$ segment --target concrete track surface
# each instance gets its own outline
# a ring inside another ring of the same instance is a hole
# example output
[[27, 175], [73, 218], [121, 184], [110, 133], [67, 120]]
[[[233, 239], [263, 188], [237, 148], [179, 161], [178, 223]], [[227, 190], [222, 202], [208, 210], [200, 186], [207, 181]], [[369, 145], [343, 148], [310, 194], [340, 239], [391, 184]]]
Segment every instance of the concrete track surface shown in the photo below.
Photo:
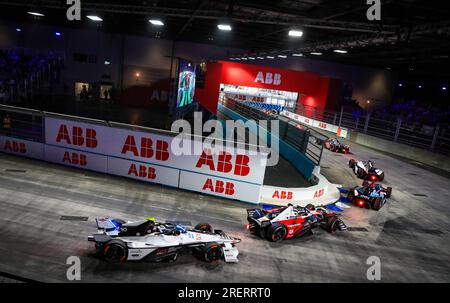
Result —
[[[392, 199], [379, 212], [353, 207], [344, 211], [342, 217], [351, 230], [332, 234], [316, 229], [313, 235], [280, 243], [272, 243], [248, 234], [244, 227], [246, 223], [246, 209], [251, 205], [139, 182], [6, 155], [0, 153], [0, 230], [2, 237], [0, 248], [0, 271], [30, 279], [49, 282], [66, 282], [67, 261], [68, 256], [79, 256], [81, 260], [81, 282], [367, 282], [366, 273], [369, 267], [366, 263], [368, 256], [378, 256], [381, 261], [381, 282], [450, 282], [450, 203], [450, 180], [421, 168], [359, 146], [351, 146], [352, 155], [335, 154], [325, 150], [322, 162], [322, 172], [330, 181], [350, 187], [361, 183], [347, 166], [348, 158], [372, 159], [377, 167], [386, 171], [385, 185], [393, 187]], [[159, 221], [171, 220], [188, 221], [192, 223], [209, 222], [215, 227], [243, 240], [238, 246], [240, 253], [238, 264], [221, 263], [206, 265], [189, 254], [182, 255], [175, 263], [140, 263], [108, 264], [93, 257], [93, 245], [87, 241], [87, 236], [96, 230], [94, 217], [105, 215], [131, 220], [153, 216]], [[88, 217], [87, 221], [61, 220], [61, 216], [77, 216]]]

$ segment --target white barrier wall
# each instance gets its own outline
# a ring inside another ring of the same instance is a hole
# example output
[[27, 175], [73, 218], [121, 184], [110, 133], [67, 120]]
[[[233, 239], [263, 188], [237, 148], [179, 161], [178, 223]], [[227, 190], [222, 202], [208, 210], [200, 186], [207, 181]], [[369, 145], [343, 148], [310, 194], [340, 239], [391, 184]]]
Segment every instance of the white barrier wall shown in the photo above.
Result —
[[106, 156], [80, 151], [74, 149], [55, 147], [56, 146], [45, 145], [45, 151], [44, 153], [46, 161], [69, 166], [105, 173], [109, 172], [108, 171], [108, 160]]
[[36, 142], [28, 141], [4, 136], [0, 136], [0, 151], [21, 156], [42, 160], [44, 159], [44, 144]]
[[340, 199], [340, 193], [339, 189], [342, 185], [330, 183], [326, 178], [326, 177], [320, 174], [320, 169], [317, 165], [312, 175], [319, 181], [316, 185], [304, 188], [289, 188], [269, 186], [263, 185], [261, 192], [261, 202], [276, 205], [283, 205], [291, 204], [305, 206], [308, 204], [312, 204], [318, 206], [334, 203]]
[[[45, 121], [46, 138], [45, 159], [50, 162], [122, 176], [165, 185], [253, 203], [259, 203], [260, 192], [264, 177], [267, 159], [267, 153], [261, 152], [250, 152], [242, 149], [228, 150], [220, 145], [211, 147], [204, 146], [201, 140], [193, 140], [184, 138], [180, 140], [176, 137], [88, 123], [47, 117]], [[174, 147], [181, 146], [186, 147], [187, 154], [180, 154]]]
[[111, 174], [130, 178], [152, 183], [156, 183], [174, 187], [178, 187], [179, 174], [179, 170], [156, 165], [152, 165], [141, 162], [137, 162], [118, 158], [108, 157], [108, 172]]
[[306, 117], [287, 111], [283, 111], [282, 110], [281, 115], [285, 116], [295, 121], [314, 127], [326, 130], [330, 132], [335, 133], [340, 137], [347, 138], [348, 132], [349, 131], [345, 128], [340, 127], [335, 125], [323, 122]]
[[181, 171], [179, 187], [183, 189], [205, 193], [219, 196], [224, 198], [235, 199], [252, 203], [258, 204], [260, 199], [260, 193], [262, 185], [222, 178], [218, 178], [208, 175], [199, 174], [183, 171]]

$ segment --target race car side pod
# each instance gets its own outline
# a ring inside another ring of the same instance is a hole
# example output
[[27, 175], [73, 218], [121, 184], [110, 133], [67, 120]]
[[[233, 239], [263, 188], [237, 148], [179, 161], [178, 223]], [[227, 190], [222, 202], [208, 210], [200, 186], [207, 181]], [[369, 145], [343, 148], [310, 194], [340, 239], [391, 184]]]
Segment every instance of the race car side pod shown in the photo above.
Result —
[[326, 208], [331, 210], [335, 212], [343, 212], [343, 209], [342, 209], [338, 207], [334, 204], [330, 204], [326, 206]]
[[281, 206], [279, 206], [269, 204], [263, 204], [262, 207], [264, 210], [270, 210], [276, 208]]

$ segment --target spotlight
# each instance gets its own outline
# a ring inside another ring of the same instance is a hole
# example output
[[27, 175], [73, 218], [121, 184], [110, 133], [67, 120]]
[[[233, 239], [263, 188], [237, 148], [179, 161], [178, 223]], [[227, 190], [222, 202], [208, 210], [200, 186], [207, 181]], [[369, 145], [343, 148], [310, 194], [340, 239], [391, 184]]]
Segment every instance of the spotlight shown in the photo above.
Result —
[[164, 26], [164, 24], [161, 20], [157, 19], [150, 19], [149, 21], [152, 25], [159, 26]]
[[219, 30], [224, 31], [231, 31], [232, 29], [232, 27], [228, 24], [218, 24], [217, 26]]
[[27, 13], [34, 16], [42, 17], [46, 15], [43, 14], [38, 12], [34, 12], [30, 11], [28, 12]]
[[302, 37], [303, 33], [301, 30], [290, 30], [288, 33], [289, 36], [298, 38]]
[[94, 15], [87, 15], [89, 16], [85, 16], [92, 21], [97, 22], [101, 22], [104, 20], [98, 16]]

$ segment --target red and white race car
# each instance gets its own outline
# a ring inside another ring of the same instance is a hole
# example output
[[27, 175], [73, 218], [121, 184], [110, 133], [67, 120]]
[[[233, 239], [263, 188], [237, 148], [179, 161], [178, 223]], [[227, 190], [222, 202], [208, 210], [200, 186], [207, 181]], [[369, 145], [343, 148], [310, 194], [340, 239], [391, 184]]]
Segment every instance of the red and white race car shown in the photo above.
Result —
[[312, 229], [319, 226], [331, 233], [337, 230], [346, 230], [347, 228], [343, 221], [339, 218], [337, 214], [322, 207], [315, 207], [310, 204], [305, 207], [295, 206], [291, 205], [274, 208], [269, 210], [259, 209], [247, 209], [247, 219], [249, 223], [247, 227], [250, 231], [264, 239], [265, 238], [274, 242], [303, 235], [307, 233], [312, 233]]

